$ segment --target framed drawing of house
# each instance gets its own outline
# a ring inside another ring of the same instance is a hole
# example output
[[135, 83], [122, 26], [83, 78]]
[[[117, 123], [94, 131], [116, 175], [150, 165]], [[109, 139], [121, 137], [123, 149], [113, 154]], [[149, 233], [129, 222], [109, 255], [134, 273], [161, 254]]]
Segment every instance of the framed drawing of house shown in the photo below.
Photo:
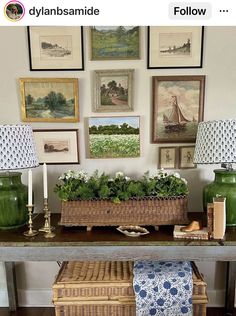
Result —
[[204, 28], [200, 26], [149, 26], [148, 29], [148, 62], [147, 69], [168, 68], [202, 68], [203, 42]]
[[84, 70], [83, 41], [83, 28], [80, 26], [42, 26], [32, 26], [27, 28], [28, 32], [29, 59], [30, 61], [30, 70], [44, 71], [51, 70], [55, 71], [56, 70], [60, 71], [65, 70]]
[[155, 76], [152, 78], [153, 96], [153, 110], [152, 115], [153, 119], [152, 130], [152, 139], [153, 143], [195, 143], [198, 123], [203, 120], [204, 104], [204, 98], [205, 76]]

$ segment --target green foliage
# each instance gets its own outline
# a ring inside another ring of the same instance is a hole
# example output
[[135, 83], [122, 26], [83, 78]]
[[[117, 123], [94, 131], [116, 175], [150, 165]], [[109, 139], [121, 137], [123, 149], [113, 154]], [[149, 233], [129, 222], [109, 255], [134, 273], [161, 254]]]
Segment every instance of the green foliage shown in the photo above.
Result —
[[115, 203], [119, 203], [123, 200], [127, 200], [131, 198], [157, 197], [162, 198], [184, 196], [188, 194], [188, 189], [186, 180], [180, 177], [177, 173], [168, 175], [162, 171], [158, 172], [155, 176], [150, 177], [148, 173], [145, 173], [143, 177], [139, 179], [131, 179], [123, 174], [122, 172], [117, 172], [114, 177], [110, 177], [103, 172], [100, 176], [97, 170], [94, 174], [89, 177], [85, 172], [81, 171], [77, 172], [73, 171], [68, 171], [59, 178], [62, 182], [62, 184], [57, 184], [54, 191], [58, 193], [59, 198], [66, 201], [71, 200], [82, 200], [103, 199], [107, 199], [111, 200]]
[[140, 154], [140, 148], [139, 135], [130, 135], [126, 134], [122, 135], [98, 135], [94, 134], [89, 136], [89, 140], [90, 158], [109, 158], [132, 157], [138, 157]]

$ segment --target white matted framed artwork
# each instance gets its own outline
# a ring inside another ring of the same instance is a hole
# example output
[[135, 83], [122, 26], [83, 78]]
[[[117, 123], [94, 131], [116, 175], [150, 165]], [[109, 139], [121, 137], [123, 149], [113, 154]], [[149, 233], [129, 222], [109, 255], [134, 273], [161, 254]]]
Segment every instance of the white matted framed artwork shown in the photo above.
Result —
[[65, 129], [43, 130], [35, 129], [33, 131], [35, 143], [39, 161], [40, 164], [44, 163], [51, 164], [79, 164], [79, 153], [78, 134], [78, 130], [74, 129]]
[[57, 71], [68, 70], [84, 70], [83, 40], [83, 28], [80, 26], [31, 26], [27, 28], [28, 34], [29, 57], [30, 65], [30, 70], [44, 71], [51, 70]]
[[204, 28], [200, 26], [149, 26], [148, 29], [148, 48], [147, 57], [148, 55], [147, 67], [148, 69], [169, 68], [202, 68], [203, 48]]

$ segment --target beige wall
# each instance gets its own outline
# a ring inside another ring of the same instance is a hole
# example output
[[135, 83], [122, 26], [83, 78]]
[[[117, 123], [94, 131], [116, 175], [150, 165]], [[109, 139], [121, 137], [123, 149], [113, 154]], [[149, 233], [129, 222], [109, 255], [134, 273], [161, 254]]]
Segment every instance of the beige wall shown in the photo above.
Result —
[[[0, 69], [0, 123], [20, 123], [20, 103], [18, 78], [23, 77], [64, 77], [79, 78], [79, 98], [81, 123], [32, 123], [33, 128], [79, 128], [80, 134], [80, 165], [48, 166], [49, 180], [49, 191], [50, 207], [53, 212], [59, 212], [59, 201], [53, 192], [53, 188], [60, 174], [69, 169], [82, 169], [91, 172], [97, 169], [108, 172], [112, 172], [120, 170], [130, 174], [141, 174], [148, 170], [154, 171], [157, 167], [157, 156], [158, 145], [150, 143], [151, 78], [154, 75], [184, 75], [188, 74], [201, 75], [206, 75], [205, 111], [204, 116], [206, 120], [236, 117], [236, 107], [235, 103], [236, 97], [236, 62], [235, 58], [236, 44], [236, 27], [205, 27], [203, 69], [166, 69], [146, 70], [146, 28], [141, 27], [141, 60], [135, 61], [104, 61], [95, 62], [89, 61], [89, 50], [88, 31], [85, 27], [85, 71], [76, 72], [29, 72], [29, 65], [26, 29], [22, 27], [0, 27], [0, 33], [1, 48]], [[132, 114], [141, 116], [141, 157], [132, 159], [94, 160], [85, 158], [85, 145], [83, 125], [84, 117], [95, 115], [91, 110], [92, 95], [93, 87], [92, 78], [93, 70], [104, 69], [127, 69], [130, 68], [135, 69], [134, 92], [134, 110]], [[50, 303], [50, 286], [58, 268], [56, 263], [28, 263], [18, 263], [17, 268], [20, 293], [20, 300], [22, 304], [33, 305]], [[191, 170], [181, 170], [181, 175], [188, 180], [190, 191], [190, 211], [201, 211], [201, 194], [203, 185], [213, 179], [213, 167], [207, 166]], [[224, 283], [224, 264], [203, 262], [198, 264], [207, 279], [212, 300], [211, 305], [217, 305], [222, 304]], [[36, 211], [41, 212], [42, 208], [42, 166], [33, 171]], [[0, 305], [6, 304], [4, 273], [3, 267], [0, 265]], [[26, 172], [23, 172], [22, 180], [26, 184]], [[37, 301], [37, 293], [41, 293], [41, 299]]]

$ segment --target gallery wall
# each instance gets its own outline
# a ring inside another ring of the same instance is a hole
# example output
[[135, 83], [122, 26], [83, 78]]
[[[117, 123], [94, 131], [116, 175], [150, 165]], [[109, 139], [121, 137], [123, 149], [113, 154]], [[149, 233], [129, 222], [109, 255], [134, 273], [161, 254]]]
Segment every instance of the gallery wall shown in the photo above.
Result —
[[[80, 123], [31, 123], [33, 128], [52, 129], [79, 129], [79, 141], [80, 165], [48, 165], [49, 199], [49, 205], [52, 212], [60, 212], [60, 203], [53, 190], [60, 174], [70, 169], [75, 170], [82, 169], [90, 173], [96, 169], [110, 173], [122, 171], [130, 175], [140, 175], [149, 170], [154, 173], [157, 169], [158, 157], [158, 144], [151, 144], [150, 124], [152, 116], [151, 109], [151, 77], [159, 75], [206, 75], [204, 120], [235, 118], [236, 114], [235, 100], [236, 96], [235, 84], [236, 80], [236, 63], [235, 59], [236, 43], [236, 27], [205, 27], [203, 62], [203, 68], [193, 69], [147, 69], [147, 31], [145, 27], [141, 27], [141, 60], [107, 61], [89, 61], [89, 36], [88, 28], [84, 28], [85, 71], [50, 71], [38, 72], [29, 70], [29, 60], [26, 27], [0, 27], [1, 48], [0, 71], [0, 124], [21, 123], [21, 114], [19, 78], [24, 77], [30, 77], [79, 78], [79, 86]], [[141, 126], [141, 154], [140, 158], [104, 159], [87, 159], [85, 153], [85, 142], [84, 117], [103, 115], [92, 112], [93, 71], [103, 69], [135, 69], [134, 80], [134, 111], [129, 114], [140, 116]], [[28, 262], [16, 264], [20, 304], [30, 306], [51, 305], [51, 292], [50, 288], [58, 269], [57, 262]], [[187, 179], [190, 191], [189, 206], [190, 211], [202, 211], [201, 200], [201, 194], [204, 184], [213, 180], [213, 170], [216, 166], [199, 166], [195, 169], [178, 170], [183, 178]], [[224, 263], [204, 262], [199, 262], [198, 266], [205, 276], [208, 284], [208, 291], [211, 299], [210, 306], [223, 305], [225, 280], [224, 281], [225, 267]], [[33, 170], [33, 186], [35, 194], [36, 212], [42, 212], [43, 193], [42, 180], [42, 166]], [[5, 286], [4, 267], [0, 265], [0, 306], [7, 306], [7, 299]], [[27, 171], [22, 172], [22, 182], [27, 183]]]

